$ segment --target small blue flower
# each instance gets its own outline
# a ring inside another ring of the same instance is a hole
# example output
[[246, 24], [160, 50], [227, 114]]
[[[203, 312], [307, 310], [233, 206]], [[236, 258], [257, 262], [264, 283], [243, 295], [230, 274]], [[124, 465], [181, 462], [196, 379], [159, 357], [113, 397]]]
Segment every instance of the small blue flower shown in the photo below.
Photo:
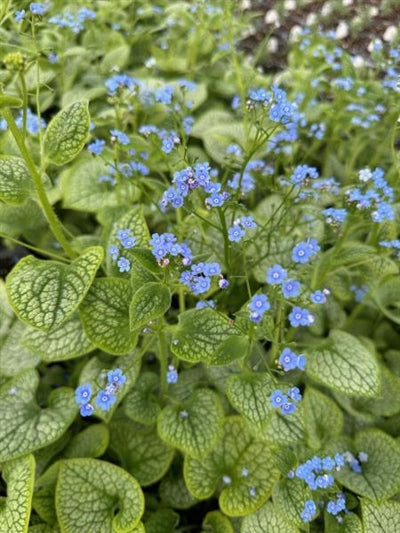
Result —
[[113, 261], [115, 261], [118, 259], [119, 251], [117, 246], [116, 245], [112, 245], [108, 248], [108, 252], [109, 252], [111, 256]]
[[298, 355], [288, 348], [285, 348], [282, 352], [279, 358], [279, 364], [284, 370], [285, 371], [289, 371], [294, 369], [297, 367], [297, 363]]
[[178, 379], [178, 373], [176, 369], [175, 369], [173, 365], [169, 365], [168, 367], [168, 371], [166, 377], [166, 379], [167, 383], [172, 384], [173, 384], [177, 383]]
[[38, 3], [34, 2], [36, 3], [30, 3], [30, 10], [32, 14], [40, 16], [46, 13], [50, 7], [49, 4]]
[[272, 407], [276, 408], [280, 408], [283, 405], [287, 403], [287, 396], [280, 391], [281, 390], [276, 390], [270, 395], [270, 399]]
[[274, 284], [280, 284], [285, 280], [287, 276], [287, 272], [281, 265], [277, 264], [267, 270], [267, 275], [266, 279], [267, 283]]
[[117, 369], [110, 370], [107, 374], [108, 382], [109, 384], [113, 384], [117, 387], [121, 387], [126, 381], [126, 376], [124, 375], [122, 370], [117, 368]]
[[92, 405], [88, 403], [81, 405], [80, 409], [80, 413], [82, 417], [87, 417], [92, 415], [94, 409]]
[[83, 385], [78, 387], [75, 391], [75, 400], [78, 405], [83, 405], [89, 403], [91, 396], [92, 392], [90, 384], [85, 384]]
[[106, 141], [102, 139], [97, 139], [88, 145], [87, 148], [90, 153], [94, 155], [100, 155], [102, 152], [106, 144]]
[[200, 300], [196, 303], [195, 308], [197, 309], [201, 309], [209, 307], [214, 308], [215, 308], [215, 304], [214, 300], [210, 299], [211, 300]]
[[257, 227], [257, 225], [252, 216], [243, 216], [245, 217], [241, 217], [240, 221], [243, 227], [247, 229], [252, 229]]
[[285, 402], [281, 407], [281, 412], [283, 415], [287, 415], [291, 414], [295, 411], [296, 407], [294, 403], [290, 402]]
[[298, 387], [293, 387], [288, 390], [288, 395], [292, 400], [296, 402], [301, 400], [302, 396]]
[[315, 319], [313, 315], [309, 313], [309, 311], [298, 306], [295, 306], [292, 311], [289, 315], [289, 321], [292, 327], [306, 326], [310, 326], [314, 323]]
[[121, 244], [125, 249], [129, 249], [133, 248], [136, 244], [136, 237], [132, 236], [128, 236], [121, 239]]
[[111, 407], [116, 401], [116, 397], [115, 395], [104, 390], [101, 390], [97, 395], [94, 403], [104, 411], [108, 411]]
[[257, 294], [252, 297], [252, 298], [248, 306], [251, 312], [252, 311], [253, 312], [264, 313], [270, 309], [270, 304], [268, 300], [268, 297], [264, 294]]
[[26, 11], [23, 9], [19, 11], [16, 11], [14, 14], [14, 19], [16, 23], [20, 22], [24, 19]]
[[228, 240], [232, 242], [240, 242], [244, 236], [245, 235], [245, 231], [241, 228], [238, 226], [234, 226], [228, 229]]
[[110, 130], [111, 138], [112, 141], [117, 141], [121, 144], [124, 145], [128, 145], [130, 141], [128, 136], [123, 132], [119, 130], [115, 129], [111, 129], [113, 130]]
[[121, 256], [118, 260], [117, 264], [120, 272], [129, 272], [130, 270], [130, 261], [126, 258]]
[[325, 291], [318, 290], [314, 292], [310, 294], [310, 296], [312, 303], [318, 304], [322, 304], [326, 302], [326, 296], [324, 292]]
[[309, 239], [308, 241], [302, 242], [298, 244], [293, 248], [292, 255], [292, 259], [294, 262], [304, 264], [308, 262], [311, 258], [320, 248], [314, 239]]
[[305, 503], [304, 508], [300, 515], [303, 521], [307, 523], [311, 521], [315, 515], [317, 511], [316, 503], [312, 500], [307, 500]]
[[297, 297], [300, 293], [300, 291], [301, 285], [299, 281], [291, 279], [289, 279], [282, 283], [282, 291], [285, 298], [293, 298]]

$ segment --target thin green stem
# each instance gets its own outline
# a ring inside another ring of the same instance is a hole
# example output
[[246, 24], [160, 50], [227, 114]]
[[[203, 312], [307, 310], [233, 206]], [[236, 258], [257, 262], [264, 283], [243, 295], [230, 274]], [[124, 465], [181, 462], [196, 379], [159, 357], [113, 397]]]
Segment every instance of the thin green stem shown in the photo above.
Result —
[[222, 209], [218, 209], [218, 213], [221, 224], [222, 234], [223, 234], [224, 246], [224, 253], [225, 265], [228, 272], [229, 272], [230, 268], [230, 246], [228, 238], [228, 233], [225, 215]]
[[5, 238], [3, 239], [9, 240], [16, 243], [23, 247], [33, 251], [37, 253], [38, 254], [47, 256], [55, 259], [61, 261], [68, 262], [69, 264], [69, 260], [64, 257], [50, 251], [33, 246], [25, 242], [21, 241], [2, 232], [0, 232], [0, 237]]
[[21, 85], [22, 98], [23, 102], [23, 110], [22, 131], [22, 137], [24, 141], [26, 137], [27, 127], [27, 116], [28, 98], [27, 89], [24, 74], [23, 72], [19, 72], [19, 77]]
[[8, 109], [3, 111], [3, 115], [16, 142], [33, 180], [41, 206], [48, 221], [52, 232], [68, 256], [72, 258], [76, 257], [76, 254], [64, 235], [62, 226], [49, 201], [44, 188], [41, 178], [31, 157], [28, 151], [24, 141], [17, 127], [11, 112]]

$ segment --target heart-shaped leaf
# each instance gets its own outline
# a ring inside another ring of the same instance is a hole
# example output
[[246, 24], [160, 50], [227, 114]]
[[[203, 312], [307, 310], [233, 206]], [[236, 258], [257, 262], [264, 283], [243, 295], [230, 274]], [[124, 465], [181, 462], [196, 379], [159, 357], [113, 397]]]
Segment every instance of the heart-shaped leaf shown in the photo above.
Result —
[[196, 457], [202, 457], [210, 451], [219, 439], [224, 413], [218, 395], [214, 392], [208, 389], [196, 389], [187, 401], [174, 405], [167, 405], [158, 416], [157, 423], [158, 432], [161, 438], [168, 444]]
[[171, 295], [167, 286], [161, 283], [149, 282], [151, 283], [146, 283], [134, 293], [129, 309], [130, 321], [130, 329], [139, 329], [145, 325], [151, 320], [158, 318], [166, 313], [171, 304]]
[[36, 328], [49, 331], [58, 327], [75, 311], [85, 296], [103, 259], [103, 250], [100, 246], [87, 249], [82, 255], [69, 265], [54, 261], [37, 259], [32, 256], [27, 256], [19, 261], [7, 278], [6, 287], [9, 301], [18, 317], [23, 321]]
[[63, 451], [63, 457], [67, 458], [88, 457], [96, 458], [102, 456], [105, 452], [109, 443], [109, 429], [104, 423], [90, 425], [74, 436]]
[[209, 498], [220, 487], [219, 505], [222, 512], [229, 516], [244, 516], [253, 512], [257, 509], [269, 498], [273, 487], [279, 477], [279, 471], [275, 468], [273, 458], [273, 448], [264, 442], [258, 440], [250, 435], [243, 420], [238, 417], [233, 417], [226, 420], [223, 429], [222, 438], [217, 443], [209, 455], [202, 459], [198, 459], [189, 455], [185, 457], [184, 473], [186, 484], [193, 495], [200, 499]]
[[113, 531], [121, 533], [130, 533], [138, 524], [144, 510], [144, 497], [139, 484], [131, 475], [121, 468], [107, 462], [89, 458], [69, 459], [62, 462], [59, 473], [56, 489], [56, 506], [57, 516], [63, 533], [109, 533]]
[[160, 379], [158, 375], [152, 372], [143, 372], [140, 376], [134, 388], [131, 389], [127, 395], [124, 404], [124, 413], [131, 419], [145, 425], [152, 425], [156, 423], [157, 416], [161, 408], [158, 399], [158, 388], [160, 384]]
[[44, 150], [47, 157], [51, 162], [57, 165], [63, 165], [75, 158], [82, 149], [87, 139], [89, 133], [90, 119], [87, 101], [77, 101], [58, 112], [48, 125], [44, 138]]
[[22, 204], [33, 191], [34, 189], [34, 185], [31, 177], [22, 158], [12, 156], [0, 155], [0, 199], [8, 203], [18, 205]]
[[130, 330], [129, 323], [129, 307], [132, 296], [132, 290], [130, 286], [129, 281], [117, 278], [100, 278], [95, 280], [80, 308], [81, 316], [84, 329], [89, 339], [98, 347], [109, 353], [116, 355], [124, 354], [132, 350], [136, 345], [138, 333]]
[[4, 376], [11, 377], [17, 375], [25, 370], [34, 368], [40, 363], [40, 358], [36, 351], [32, 351], [29, 347], [23, 345], [21, 341], [26, 330], [26, 325], [17, 320], [15, 320], [8, 332], [2, 344], [0, 344], [0, 374]]
[[16, 533], [26, 533], [28, 530], [29, 521], [31, 510], [31, 502], [33, 493], [35, 470], [35, 461], [33, 455], [28, 455], [6, 462], [2, 467], [2, 476], [7, 484], [7, 497], [0, 507], [0, 531]]
[[285, 515], [281, 513], [281, 511], [270, 502], [266, 502], [259, 510], [243, 519], [240, 531], [242, 533], [298, 533], [299, 531], [297, 527], [286, 520]]
[[329, 398], [324, 394], [308, 386], [304, 396], [303, 403], [305, 422], [305, 426], [309, 444], [312, 448], [317, 449], [321, 448], [323, 444], [327, 442], [332, 438], [340, 434], [343, 428], [344, 422], [344, 418], [341, 410], [333, 400]]
[[202, 533], [214, 532], [223, 533], [234, 533], [233, 527], [229, 519], [219, 511], [210, 511], [206, 516], [202, 524]]
[[34, 399], [39, 380], [36, 370], [27, 370], [5, 384], [0, 389], [0, 440], [0, 461], [5, 461], [12, 458], [20, 456], [43, 447], [57, 440], [66, 430], [72, 422], [78, 412], [78, 408], [75, 402], [72, 389], [60, 388], [53, 391], [48, 399], [49, 407], [41, 410]]
[[384, 502], [378, 505], [366, 499], [361, 499], [362, 518], [363, 518], [364, 533], [398, 533], [400, 522], [400, 503], [397, 501], [390, 501]]

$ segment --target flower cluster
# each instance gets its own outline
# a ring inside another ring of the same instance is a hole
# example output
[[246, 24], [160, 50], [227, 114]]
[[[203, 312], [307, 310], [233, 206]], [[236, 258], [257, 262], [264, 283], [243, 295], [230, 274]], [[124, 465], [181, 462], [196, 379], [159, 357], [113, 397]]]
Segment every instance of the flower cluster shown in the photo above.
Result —
[[152, 246], [152, 252], [159, 265], [165, 267], [169, 265], [170, 261], [169, 256], [175, 257], [179, 256], [183, 259], [181, 261], [183, 266], [189, 266], [192, 262], [192, 253], [189, 247], [184, 243], [178, 243], [177, 238], [174, 234], [165, 232], [167, 233], [160, 234], [156, 233], [152, 234], [151, 238], [149, 242]]
[[148, 137], [153, 134], [156, 135], [161, 142], [161, 150], [167, 154], [171, 153], [175, 146], [181, 142], [179, 137], [177, 133], [173, 130], [163, 129], [151, 124], [141, 125], [138, 131], [142, 136]]
[[317, 511], [317, 508], [315, 503], [314, 500], [307, 500], [305, 503], [304, 508], [301, 513], [300, 515], [302, 519], [305, 523], [310, 522], [314, 517]]
[[293, 172], [289, 179], [290, 184], [298, 186], [307, 185], [310, 179], [317, 179], [319, 176], [317, 169], [315, 167], [311, 167], [307, 165], [303, 164], [296, 167]]
[[306, 363], [306, 359], [304, 354], [297, 354], [287, 347], [288, 348], [284, 348], [280, 355], [279, 360], [279, 364], [285, 372], [296, 369], [304, 370]]
[[[118, 369], [110, 370], [107, 374], [107, 383], [105, 389], [98, 392], [94, 401], [95, 405], [104, 411], [108, 411], [116, 401], [115, 393], [121, 388], [126, 381], [127, 377], [123, 374], [122, 370], [117, 368]], [[92, 389], [91, 385], [87, 383], [78, 387], [75, 391], [75, 401], [80, 407], [80, 414], [85, 417], [90, 416], [93, 412], [94, 408], [91, 402], [92, 394]]]
[[207, 206], [212, 207], [218, 207], [222, 205], [230, 195], [226, 192], [220, 192], [221, 188], [221, 184], [210, 180], [214, 173], [207, 162], [202, 163], [197, 163], [193, 168], [191, 167], [175, 172], [173, 176], [173, 185], [165, 191], [160, 202], [160, 209], [165, 210], [170, 204], [175, 208], [181, 207], [184, 203], [184, 199], [188, 196], [191, 190], [200, 188], [210, 195], [205, 200]]
[[61, 14], [52, 17], [47, 21], [51, 24], [54, 24], [61, 28], [67, 28], [71, 29], [73, 33], [77, 34], [84, 30], [84, 22], [87, 20], [94, 20], [96, 17], [96, 13], [90, 9], [83, 7], [78, 10], [75, 16], [72, 12], [65, 11]]
[[271, 306], [268, 300], [268, 297], [264, 294], [255, 294], [252, 298], [248, 306], [250, 313], [250, 320], [256, 323], [260, 323], [265, 312], [269, 310]]
[[[125, 257], [119, 255], [119, 249], [117, 245], [111, 245], [108, 250], [111, 256], [113, 261], [117, 261], [117, 265], [120, 272], [129, 272], [130, 268], [130, 261]], [[136, 237], [131, 235], [131, 230], [127, 229], [121, 229], [117, 231], [116, 236], [119, 241], [120, 245], [126, 250], [132, 249], [136, 244]]]
[[227, 287], [229, 283], [222, 275], [220, 264], [216, 262], [210, 263], [203, 262], [191, 265], [191, 269], [183, 271], [179, 280], [188, 287], [193, 294], [198, 295], [207, 292], [211, 287], [212, 280], [210, 279], [214, 276], [218, 276], [219, 280], [219, 287], [223, 289]]
[[292, 327], [309, 326], [313, 324], [315, 320], [315, 318], [306, 308], [302, 308], [298, 306], [294, 306], [291, 312], [288, 317], [290, 323]]
[[390, 248], [388, 249], [393, 249], [397, 250], [397, 258], [400, 259], [400, 239], [394, 239], [396, 240], [386, 241], [380, 241], [379, 244], [383, 247]]
[[245, 216], [235, 220], [233, 226], [228, 229], [228, 240], [232, 242], [240, 242], [245, 235], [247, 229], [253, 229], [257, 227], [257, 225], [254, 220], [252, 216]]
[[283, 415], [288, 415], [294, 412], [296, 408], [296, 404], [302, 397], [300, 391], [297, 387], [293, 387], [288, 390], [287, 394], [285, 394], [280, 390], [275, 390], [270, 396], [270, 400], [272, 407], [280, 410]]
[[334, 479], [331, 473], [334, 470], [340, 470], [345, 464], [345, 458], [343, 454], [336, 453], [333, 459], [329, 456], [323, 457], [315, 456], [298, 466], [295, 471], [295, 476], [300, 479], [306, 482], [306, 483], [311, 490], [324, 489], [331, 487], [334, 483]]

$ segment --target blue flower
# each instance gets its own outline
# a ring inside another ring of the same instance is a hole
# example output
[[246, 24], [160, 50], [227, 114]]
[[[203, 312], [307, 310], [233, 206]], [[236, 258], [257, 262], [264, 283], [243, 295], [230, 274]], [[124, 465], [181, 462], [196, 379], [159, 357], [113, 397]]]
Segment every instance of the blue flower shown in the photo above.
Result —
[[130, 141], [128, 136], [123, 132], [119, 130], [115, 129], [111, 129], [113, 130], [110, 130], [111, 138], [112, 141], [117, 141], [121, 144], [124, 145], [128, 145]]
[[288, 395], [292, 400], [296, 402], [301, 400], [302, 397], [300, 391], [298, 387], [293, 387], [288, 390]]
[[108, 391], [102, 390], [97, 394], [95, 401], [95, 404], [99, 407], [104, 411], [108, 411], [111, 407], [116, 401], [116, 396]]
[[249, 306], [250, 311], [262, 313], [264, 313], [270, 309], [270, 304], [268, 300], [268, 297], [264, 294], [257, 294], [252, 297], [252, 298], [250, 302], [248, 308]]
[[310, 326], [314, 323], [315, 319], [313, 315], [309, 313], [309, 311], [298, 306], [295, 306], [292, 311], [289, 315], [289, 321], [292, 327], [306, 326]]
[[109, 252], [111, 256], [113, 261], [115, 261], [118, 259], [119, 251], [117, 246], [116, 245], [112, 245], [108, 248], [108, 252]]
[[50, 7], [49, 4], [38, 3], [34, 2], [36, 3], [30, 3], [30, 10], [32, 14], [40, 16], [46, 13]]
[[130, 270], [130, 261], [126, 258], [121, 256], [118, 260], [117, 264], [120, 272], [129, 272]]
[[308, 241], [302, 242], [298, 244], [293, 248], [292, 253], [292, 260], [297, 263], [303, 263], [301, 264], [307, 263], [310, 259], [320, 248], [315, 239], [309, 239]]
[[245, 217], [241, 217], [240, 221], [243, 227], [247, 229], [252, 229], [257, 227], [257, 225], [252, 216], [243, 216]]
[[89, 384], [85, 384], [83, 385], [78, 387], [75, 391], [75, 400], [78, 405], [83, 405], [89, 403], [92, 394], [91, 385]]
[[301, 517], [303, 521], [307, 523], [311, 521], [315, 515], [317, 511], [316, 503], [312, 500], [307, 500], [305, 503], [304, 508], [301, 513]]
[[240, 242], [244, 236], [245, 235], [245, 231], [238, 226], [234, 226], [228, 229], [228, 240], [232, 242]]
[[93, 412], [94, 409], [92, 405], [88, 403], [81, 405], [80, 409], [80, 413], [82, 417], [86, 417], [90, 416]]
[[316, 304], [322, 304], [326, 302], [326, 296], [324, 291], [318, 290], [310, 294], [311, 301]]
[[282, 414], [284, 415], [288, 415], [293, 413], [295, 411], [296, 407], [294, 403], [290, 402], [287, 402], [283, 404], [280, 409]]
[[285, 298], [293, 298], [297, 297], [300, 293], [300, 291], [301, 285], [299, 281], [291, 279], [287, 279], [282, 285], [282, 291]]
[[167, 371], [166, 379], [167, 383], [172, 384], [173, 384], [177, 383], [178, 379], [178, 373], [174, 367], [173, 365], [169, 365], [168, 368], [168, 373]]
[[132, 236], [127, 236], [121, 239], [121, 244], [125, 249], [129, 249], [133, 248], [136, 244], [136, 237]]
[[14, 19], [16, 23], [20, 22], [24, 19], [26, 11], [23, 9], [19, 11], [16, 11], [14, 14]]
[[110, 370], [107, 374], [108, 382], [109, 384], [113, 384], [117, 387], [121, 387], [126, 381], [126, 376], [124, 375], [122, 370], [117, 368], [117, 369]]
[[267, 275], [266, 279], [267, 283], [274, 284], [280, 284], [285, 280], [287, 276], [287, 272], [281, 265], [277, 264], [267, 270]]
[[280, 391], [281, 390], [276, 390], [270, 395], [270, 399], [272, 407], [276, 408], [280, 408], [283, 405], [287, 403], [287, 396]]
[[102, 152], [106, 144], [106, 141], [102, 139], [97, 139], [88, 145], [87, 148], [90, 153], [94, 155], [100, 155]]
[[214, 300], [210, 299], [208, 300], [200, 300], [196, 303], [195, 308], [197, 309], [201, 309], [209, 307], [214, 308], [215, 308], [215, 304]]
[[285, 348], [282, 352], [279, 358], [279, 364], [284, 370], [285, 371], [289, 371], [294, 369], [297, 367], [297, 363], [298, 355], [288, 348]]

